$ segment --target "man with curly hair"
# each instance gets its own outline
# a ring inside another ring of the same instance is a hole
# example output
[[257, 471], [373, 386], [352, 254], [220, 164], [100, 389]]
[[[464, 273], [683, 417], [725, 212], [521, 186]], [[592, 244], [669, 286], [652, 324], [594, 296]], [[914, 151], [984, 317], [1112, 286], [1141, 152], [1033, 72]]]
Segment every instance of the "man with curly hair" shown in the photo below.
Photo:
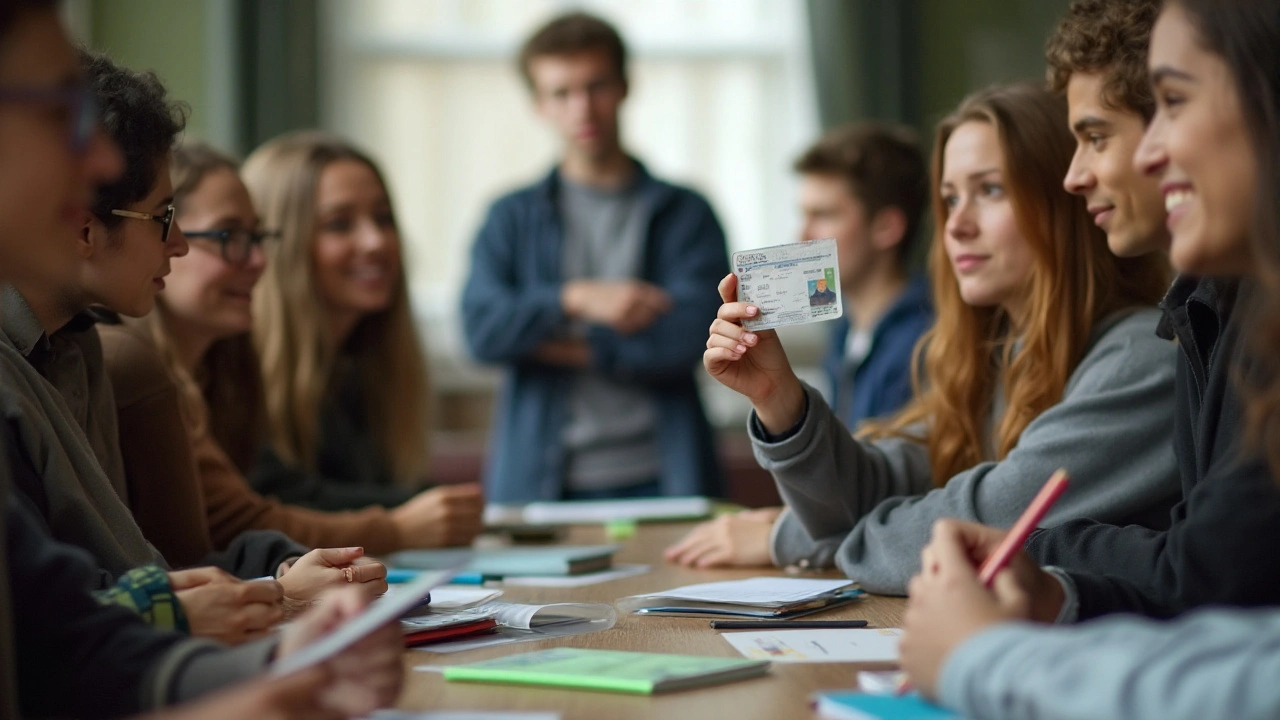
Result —
[[1169, 241], [1162, 198], [1156, 178], [1142, 174], [1133, 163], [1134, 153], [1156, 108], [1147, 74], [1146, 59], [1151, 31], [1161, 4], [1158, 0], [1076, 0], [1046, 45], [1050, 89], [1067, 95], [1070, 127], [1077, 140], [1077, 149], [1064, 184], [1067, 191], [1082, 196], [1097, 224], [1107, 233], [1110, 249], [1124, 258], [1158, 250], [1168, 251]]

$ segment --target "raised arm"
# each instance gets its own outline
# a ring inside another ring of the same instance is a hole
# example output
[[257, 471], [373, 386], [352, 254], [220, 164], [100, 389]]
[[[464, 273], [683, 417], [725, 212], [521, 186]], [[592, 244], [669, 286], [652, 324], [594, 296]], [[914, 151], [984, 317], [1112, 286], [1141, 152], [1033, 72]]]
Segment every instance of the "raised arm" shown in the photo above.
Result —
[[[1138, 517], [1160, 518], [1177, 498], [1178, 482], [1169, 439], [1172, 431], [1174, 348], [1150, 333], [1147, 313], [1139, 313], [1108, 333], [1079, 365], [1060, 403], [1045, 411], [1025, 429], [1014, 449], [1002, 461], [982, 463], [951, 478], [944, 487], [920, 492], [920, 464], [907, 459], [922, 449], [899, 439], [862, 444], [847, 438], [847, 431], [811, 391], [811, 416], [794, 436], [774, 445], [755, 439], [757, 457], [773, 474], [795, 518], [813, 539], [846, 533], [835, 559], [840, 568], [871, 591], [901, 594], [918, 566], [918, 556], [936, 519], [953, 518], [1006, 528], [1012, 524], [1048, 476], [1060, 466], [1070, 470], [1074, 483], [1045, 520], [1046, 526], [1081, 516], [1119, 523]], [[787, 555], [775, 545], [775, 555]]]

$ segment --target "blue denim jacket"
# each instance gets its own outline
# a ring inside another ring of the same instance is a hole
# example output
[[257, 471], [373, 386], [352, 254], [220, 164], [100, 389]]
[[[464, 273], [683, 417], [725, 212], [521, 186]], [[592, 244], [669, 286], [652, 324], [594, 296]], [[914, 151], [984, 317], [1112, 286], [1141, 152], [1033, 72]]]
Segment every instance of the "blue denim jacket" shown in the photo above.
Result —
[[[556, 201], [560, 180], [556, 169], [540, 182], [500, 198], [492, 205], [473, 245], [470, 273], [461, 299], [464, 331], [471, 353], [481, 362], [506, 365], [507, 371], [492, 431], [484, 480], [490, 502], [553, 500], [562, 497], [565, 455], [561, 435], [568, 418], [567, 397], [572, 371], [536, 362], [531, 355], [545, 341], [561, 336], [569, 324], [560, 304], [562, 227]], [[588, 332], [594, 371], [648, 388], [658, 408], [657, 440], [662, 454], [661, 490], [664, 495], [720, 494], [722, 486], [712, 433], [701, 404], [695, 378], [708, 333], [720, 303], [716, 287], [729, 270], [724, 234], [708, 202], [694, 191], [656, 180], [638, 163], [640, 191], [651, 212], [641, 278], [662, 287], [672, 296], [675, 308], [644, 331], [625, 336], [603, 326], [591, 326]]]
[[876, 325], [869, 354], [854, 368], [849, 368], [845, 361], [845, 348], [850, 325], [847, 319], [832, 321], [833, 329], [824, 365], [831, 387], [832, 407], [850, 430], [855, 430], [861, 421], [891, 415], [903, 407], [912, 396], [911, 375], [911, 359], [916, 342], [932, 325], [934, 318], [928, 281], [923, 275], [913, 276], [904, 291]]

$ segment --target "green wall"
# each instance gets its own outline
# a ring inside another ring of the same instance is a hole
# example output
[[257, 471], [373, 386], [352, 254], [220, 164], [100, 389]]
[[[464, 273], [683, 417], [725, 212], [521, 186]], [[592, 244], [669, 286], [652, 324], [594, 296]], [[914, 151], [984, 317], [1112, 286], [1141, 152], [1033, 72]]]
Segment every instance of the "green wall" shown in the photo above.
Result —
[[921, 0], [921, 84], [922, 130], [931, 131], [933, 124], [957, 105], [967, 93], [993, 83], [1023, 79], [1043, 80], [1045, 66], [1043, 51], [1045, 41], [1068, 5], [1068, 0]]
[[172, 97], [190, 104], [192, 112], [188, 125], [188, 135], [208, 138], [212, 118], [210, 105], [211, 57], [208, 46], [206, 0], [94, 0], [90, 6], [89, 42], [94, 49], [106, 52], [123, 65], [136, 69], [154, 70], [164, 82]]

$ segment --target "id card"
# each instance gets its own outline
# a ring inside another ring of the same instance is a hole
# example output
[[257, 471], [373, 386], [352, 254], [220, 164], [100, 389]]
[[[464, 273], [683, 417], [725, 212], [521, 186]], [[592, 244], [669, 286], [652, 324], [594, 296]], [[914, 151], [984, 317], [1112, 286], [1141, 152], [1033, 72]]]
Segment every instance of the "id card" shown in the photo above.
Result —
[[745, 319], [742, 325], [749, 330], [756, 331], [839, 318], [844, 314], [839, 282], [836, 243], [834, 237], [734, 253], [732, 260], [738, 283], [738, 299], [757, 306], [760, 310], [759, 317]]

